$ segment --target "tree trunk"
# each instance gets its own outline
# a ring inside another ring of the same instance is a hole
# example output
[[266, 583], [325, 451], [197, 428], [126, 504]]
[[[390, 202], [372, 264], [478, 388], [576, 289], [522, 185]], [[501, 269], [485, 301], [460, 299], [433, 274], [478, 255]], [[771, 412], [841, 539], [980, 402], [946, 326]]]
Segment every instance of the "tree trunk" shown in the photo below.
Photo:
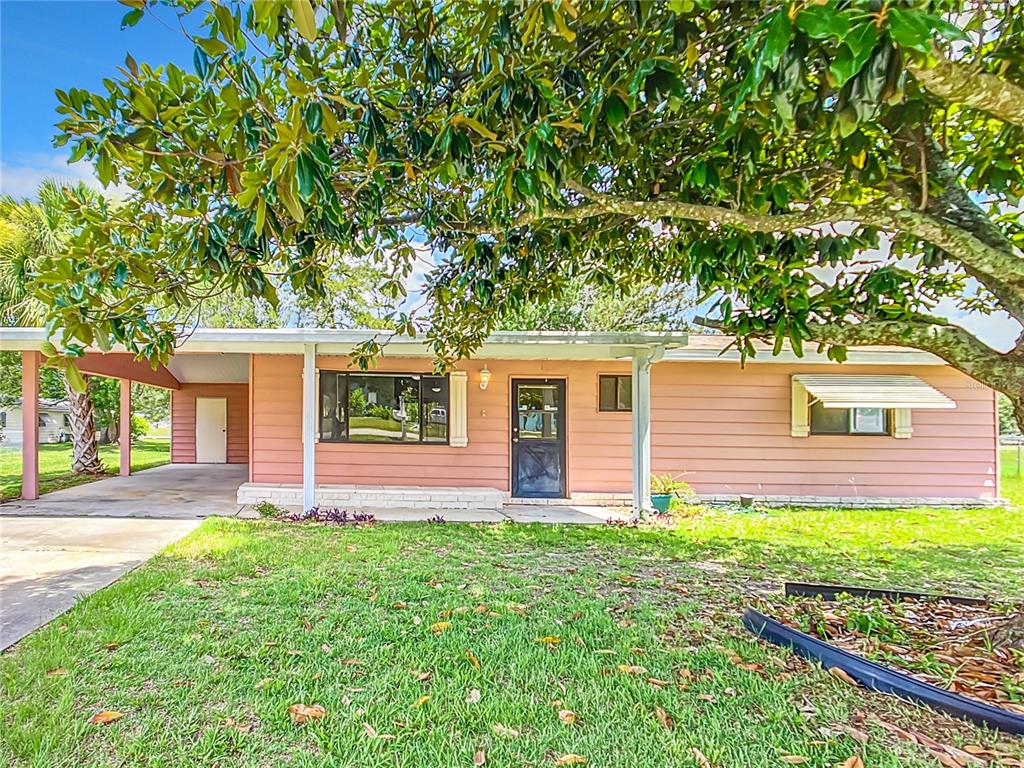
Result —
[[65, 379], [65, 387], [70, 407], [70, 416], [71, 439], [73, 450], [72, 469], [75, 474], [101, 474], [104, 470], [99, 455], [94, 416], [94, 406], [88, 388], [82, 393], [74, 391]]

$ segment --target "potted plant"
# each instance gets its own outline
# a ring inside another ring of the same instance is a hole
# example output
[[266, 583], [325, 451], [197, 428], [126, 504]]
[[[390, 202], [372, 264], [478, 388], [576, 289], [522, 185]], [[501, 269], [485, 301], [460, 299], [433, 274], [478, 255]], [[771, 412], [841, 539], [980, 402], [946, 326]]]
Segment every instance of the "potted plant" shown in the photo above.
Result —
[[695, 495], [689, 484], [680, 480], [675, 476], [668, 474], [651, 476], [651, 499], [652, 505], [658, 513], [663, 514], [668, 512], [673, 498], [682, 497], [691, 498]]

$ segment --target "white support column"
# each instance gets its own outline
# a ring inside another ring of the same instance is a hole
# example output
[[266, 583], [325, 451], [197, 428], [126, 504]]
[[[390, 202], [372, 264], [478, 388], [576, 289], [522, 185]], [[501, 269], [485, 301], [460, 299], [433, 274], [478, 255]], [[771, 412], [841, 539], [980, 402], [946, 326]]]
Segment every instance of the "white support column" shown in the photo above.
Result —
[[303, 357], [302, 390], [302, 431], [303, 453], [303, 509], [307, 511], [315, 506], [315, 468], [316, 426], [318, 407], [316, 400], [316, 345], [311, 343], [304, 344]]
[[664, 353], [664, 347], [640, 348], [635, 350], [632, 359], [632, 459], [633, 505], [636, 514], [651, 508], [651, 448], [650, 425], [651, 416], [650, 397], [650, 373], [651, 365], [661, 359]]

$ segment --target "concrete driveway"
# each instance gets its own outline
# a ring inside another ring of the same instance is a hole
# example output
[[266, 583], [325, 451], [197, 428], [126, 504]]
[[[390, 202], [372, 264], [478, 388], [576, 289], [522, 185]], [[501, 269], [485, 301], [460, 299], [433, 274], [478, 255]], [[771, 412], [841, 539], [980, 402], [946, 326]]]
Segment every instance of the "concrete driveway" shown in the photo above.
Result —
[[128, 477], [113, 477], [49, 493], [37, 500], [5, 502], [0, 509], [0, 649], [4, 649], [74, 605], [77, 599], [107, 586], [169, 544], [196, 528], [209, 515], [235, 515], [241, 510], [235, 499], [237, 487], [247, 479], [247, 465], [186, 465], [178, 464], [153, 468]]
[[197, 519], [179, 519], [175, 520], [80, 517], [13, 516], [4, 514], [0, 520], [0, 650], [4, 649], [73, 606], [77, 599], [107, 586], [169, 544], [193, 530], [201, 521]]
[[139, 517], [171, 519], [193, 519], [216, 515], [236, 515], [241, 507], [236, 501], [236, 488], [248, 479], [248, 465], [168, 464], [125, 477], [116, 476], [77, 486], [47, 493], [33, 501], [16, 500], [4, 503], [0, 509], [3, 514], [57, 516]]

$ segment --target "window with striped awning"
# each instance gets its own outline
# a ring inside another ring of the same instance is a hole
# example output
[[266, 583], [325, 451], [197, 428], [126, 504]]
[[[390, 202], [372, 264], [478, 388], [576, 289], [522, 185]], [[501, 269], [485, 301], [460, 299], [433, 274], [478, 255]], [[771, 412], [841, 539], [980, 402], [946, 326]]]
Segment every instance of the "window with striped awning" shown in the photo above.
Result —
[[807, 391], [813, 401], [820, 402], [824, 408], [944, 409], [956, 407], [956, 403], [941, 392], [914, 375], [841, 375], [799, 374], [794, 377]]
[[[947, 409], [956, 407], [956, 402], [916, 376], [904, 375], [795, 374], [792, 378], [792, 413], [791, 436], [806, 437], [812, 434], [834, 433], [847, 434], [888, 434], [896, 438], [909, 438], [912, 434], [912, 411], [918, 409]], [[811, 419], [812, 411], [817, 415]]]

